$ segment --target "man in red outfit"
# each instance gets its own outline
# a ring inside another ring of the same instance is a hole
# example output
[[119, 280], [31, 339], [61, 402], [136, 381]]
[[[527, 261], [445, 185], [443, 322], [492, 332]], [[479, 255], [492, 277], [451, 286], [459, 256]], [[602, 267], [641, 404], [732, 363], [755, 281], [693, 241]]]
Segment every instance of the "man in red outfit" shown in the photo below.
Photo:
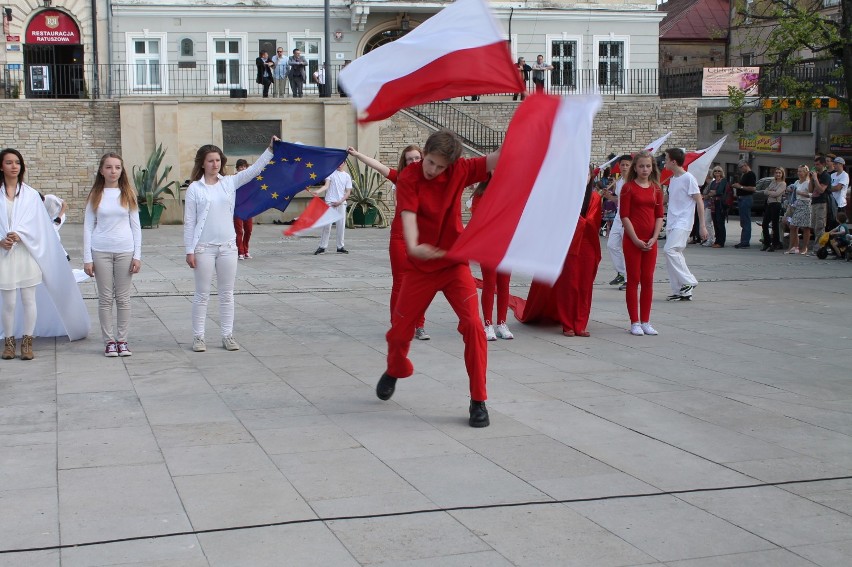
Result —
[[483, 181], [496, 165], [500, 150], [481, 158], [461, 159], [462, 145], [457, 136], [450, 131], [442, 130], [431, 135], [426, 142], [422, 161], [408, 166], [399, 175], [397, 182], [397, 208], [402, 221], [404, 238], [412, 268], [405, 276], [386, 339], [388, 344], [387, 369], [377, 384], [376, 395], [386, 401], [393, 395], [397, 379], [412, 376], [414, 369], [408, 355], [417, 319], [426, 309], [438, 291], [442, 291], [459, 318], [458, 329], [465, 343], [464, 358], [469, 379], [471, 400], [469, 426], [485, 427], [491, 424], [485, 404], [486, 396], [487, 347], [479, 316], [478, 296], [474, 280], [468, 265], [443, 258], [462, 232], [461, 211], [461, 197], [465, 187]]

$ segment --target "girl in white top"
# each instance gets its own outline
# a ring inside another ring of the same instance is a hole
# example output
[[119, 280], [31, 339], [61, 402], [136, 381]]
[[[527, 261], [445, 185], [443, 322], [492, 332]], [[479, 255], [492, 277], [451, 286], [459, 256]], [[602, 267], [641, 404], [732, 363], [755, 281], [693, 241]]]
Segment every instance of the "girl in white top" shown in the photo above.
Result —
[[231, 176], [220, 175], [228, 160], [221, 149], [214, 145], [204, 145], [197, 151], [191, 177], [193, 181], [188, 188], [185, 197], [184, 240], [187, 264], [195, 271], [195, 291], [192, 310], [193, 338], [193, 351], [200, 352], [207, 350], [204, 339], [207, 308], [212, 276], [216, 273], [223, 347], [228, 350], [239, 350], [239, 345], [233, 337], [234, 306], [233, 293], [236, 275], [238, 254], [233, 220], [236, 190], [261, 172], [273, 156], [272, 145], [278, 138], [273, 136], [268, 148], [252, 166]]
[[[95, 277], [99, 296], [98, 311], [106, 357], [132, 356], [127, 340], [131, 311], [130, 300], [132, 285], [132, 276], [141, 270], [141, 231], [136, 194], [129, 181], [122, 158], [117, 153], [107, 153], [101, 158], [93, 186], [88, 195], [84, 218], [83, 251], [84, 270], [87, 275]], [[117, 324], [113, 326], [113, 302], [116, 306]]]

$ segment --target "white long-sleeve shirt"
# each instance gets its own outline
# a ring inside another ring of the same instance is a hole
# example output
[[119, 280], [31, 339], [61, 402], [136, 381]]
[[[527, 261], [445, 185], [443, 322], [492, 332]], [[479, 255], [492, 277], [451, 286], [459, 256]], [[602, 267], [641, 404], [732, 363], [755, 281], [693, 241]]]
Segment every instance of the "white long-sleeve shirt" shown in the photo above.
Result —
[[133, 252], [133, 258], [141, 261], [141, 228], [138, 211], [125, 208], [120, 203], [120, 188], [104, 188], [102, 197], [96, 213], [87, 203], [84, 219], [83, 248], [84, 263], [92, 263], [92, 251], [119, 253]]
[[199, 243], [211, 210], [211, 206], [215, 202], [219, 213], [225, 212], [218, 209], [220, 204], [228, 203], [228, 223], [221, 220], [225, 215], [214, 215], [219, 220], [214, 231], [208, 230], [208, 234], [215, 236], [216, 240], [220, 240], [223, 236], [227, 237], [225, 241], [214, 243], [222, 244], [235, 240], [236, 236], [233, 225], [233, 216], [236, 190], [258, 175], [269, 162], [274, 154], [268, 149], [249, 168], [230, 176], [219, 176], [217, 183], [213, 185], [206, 184], [203, 177], [190, 184], [185, 195], [184, 238], [185, 254], [193, 254], [196, 247]]

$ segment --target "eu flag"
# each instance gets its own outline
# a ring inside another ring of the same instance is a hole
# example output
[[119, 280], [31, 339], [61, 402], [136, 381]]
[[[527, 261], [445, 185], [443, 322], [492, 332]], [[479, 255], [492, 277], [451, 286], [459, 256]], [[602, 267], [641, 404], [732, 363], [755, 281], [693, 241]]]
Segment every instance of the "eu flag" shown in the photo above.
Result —
[[296, 194], [310, 186], [321, 183], [347, 158], [347, 150], [319, 147], [276, 141], [273, 147], [273, 157], [260, 174], [237, 190], [235, 206], [235, 216], [244, 220], [249, 219], [271, 208], [275, 208], [284, 211]]

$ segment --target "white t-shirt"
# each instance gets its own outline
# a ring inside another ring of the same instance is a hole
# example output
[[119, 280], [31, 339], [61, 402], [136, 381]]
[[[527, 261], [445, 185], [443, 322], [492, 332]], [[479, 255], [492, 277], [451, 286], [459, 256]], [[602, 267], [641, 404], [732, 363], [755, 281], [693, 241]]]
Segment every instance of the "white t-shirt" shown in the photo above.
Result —
[[347, 172], [339, 171], [335, 171], [327, 178], [330, 182], [329, 186], [325, 193], [325, 202], [328, 204], [342, 200], [347, 190], [352, 188], [352, 181], [351, 177]]
[[698, 185], [694, 176], [688, 172], [684, 172], [681, 176], [672, 176], [669, 185], [668, 191], [669, 195], [666, 226], [667, 230], [674, 229], [691, 230], [694, 222], [695, 208], [696, 203], [692, 196], [700, 193]]
[[206, 219], [199, 238], [199, 244], [216, 245], [224, 245], [235, 241], [236, 236], [233, 222], [234, 208], [234, 197], [228, 194], [220, 179], [215, 185], [203, 185], [206, 189], [206, 196], [209, 203], [209, 208]]
[[92, 251], [115, 253], [133, 252], [133, 259], [141, 260], [141, 227], [137, 210], [131, 211], [121, 205], [120, 200], [120, 188], [104, 188], [102, 197], [96, 213], [92, 211], [91, 206], [87, 204], [84, 219], [84, 240], [83, 259], [84, 263], [92, 263]]
[[846, 206], [847, 199], [846, 195], [849, 188], [849, 175], [845, 170], [841, 172], [835, 172], [831, 174], [831, 181], [832, 187], [839, 184], [843, 185], [842, 189], [831, 193], [837, 204], [838, 209], [842, 208]]

